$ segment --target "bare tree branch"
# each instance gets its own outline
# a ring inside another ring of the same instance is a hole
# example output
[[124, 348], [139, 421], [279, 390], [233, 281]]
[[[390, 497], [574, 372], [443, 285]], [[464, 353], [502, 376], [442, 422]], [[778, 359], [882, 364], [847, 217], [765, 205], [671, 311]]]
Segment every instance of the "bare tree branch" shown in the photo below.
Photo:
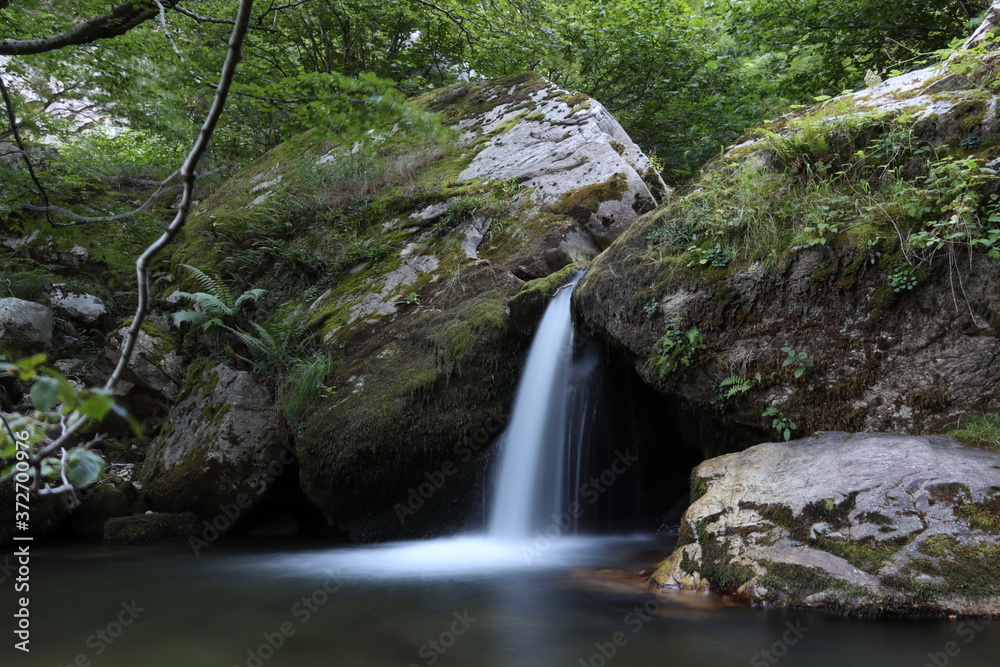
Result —
[[[127, 333], [118, 363], [103, 387], [111, 391], [119, 380], [133, 353], [141, 327], [149, 308], [149, 294], [148, 271], [153, 258], [174, 239], [186, 223], [193, 203], [195, 182], [198, 176], [195, 170], [200, 159], [204, 156], [218, 121], [225, 107], [229, 90], [234, 78], [237, 66], [242, 57], [242, 45], [249, 28], [253, 0], [241, 0], [228, 46], [227, 56], [221, 71], [219, 84], [212, 104], [193, 147], [178, 171], [184, 185], [181, 201], [175, 216], [162, 235], [142, 253], [136, 262], [138, 288], [138, 304], [133, 321]], [[68, 441], [79, 433], [89, 421], [86, 417], [82, 417], [69, 426], [53, 441], [31, 457], [32, 465], [39, 466], [45, 457], [65, 446]]]
[[184, 226], [191, 210], [194, 196], [194, 188], [197, 177], [196, 168], [207, 149], [213, 133], [225, 106], [238, 64], [242, 57], [242, 45], [248, 31], [253, 0], [241, 0], [229, 44], [228, 51], [212, 106], [204, 122], [199, 135], [191, 151], [179, 170], [184, 186], [180, 204], [173, 220], [162, 235], [142, 253], [136, 262], [138, 298], [138, 306], [118, 363], [105, 384], [105, 389], [113, 389], [124, 370], [134, 350], [142, 323], [148, 311], [149, 294], [148, 269], [154, 257], [174, 239]]
[[[157, 11], [151, 3], [130, 0], [112, 8], [109, 13], [95, 16], [77, 23], [71, 28], [61, 33], [41, 38], [17, 40], [0, 40], [0, 55], [27, 55], [48, 52], [69, 46], [89, 43], [102, 39], [115, 37], [125, 33], [157, 15]], [[164, 4], [171, 9], [181, 0], [164, 0]]]
[[[189, 17], [199, 22], [226, 25], [233, 25], [234, 21], [230, 19], [224, 19], [199, 15], [184, 8], [176, 5], [173, 9], [178, 13]], [[261, 25], [258, 18], [258, 23], [249, 25], [249, 29], [256, 30], [262, 30], [276, 33], [281, 32], [274, 28]]]
[[[32, 162], [18, 130], [17, 121], [14, 105], [2, 76], [0, 76], [0, 94], [3, 100], [12, 134], [18, 147], [29, 174], [46, 206], [51, 206], [46, 192], [39, 180], [36, 173]], [[51, 215], [46, 211], [46, 218], [51, 222]]]

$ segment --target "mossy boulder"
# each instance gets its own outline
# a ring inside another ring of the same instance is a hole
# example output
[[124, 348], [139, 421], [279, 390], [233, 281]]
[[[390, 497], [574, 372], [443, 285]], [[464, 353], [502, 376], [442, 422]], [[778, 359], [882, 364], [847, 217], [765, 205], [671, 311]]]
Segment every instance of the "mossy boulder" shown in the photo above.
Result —
[[[1000, 412], [1000, 389], [994, 370], [1000, 361], [1000, 237], [995, 222], [1000, 141], [995, 110], [999, 102], [988, 68], [957, 76], [940, 66], [889, 79], [877, 86], [805, 108], [749, 133], [660, 208], [641, 217], [594, 262], [574, 294], [574, 313], [598, 336], [628, 352], [646, 383], [724, 421], [759, 430], [762, 437], [827, 430], [944, 433], [965, 414]], [[691, 335], [689, 351], [670, 337]]]
[[143, 545], [182, 542], [187, 542], [193, 537], [199, 537], [203, 529], [202, 524], [194, 514], [188, 513], [176, 514], [152, 512], [140, 515], [114, 518], [106, 522], [104, 529], [104, 543], [110, 545]]
[[712, 588], [756, 604], [813, 607], [848, 613], [1000, 615], [1000, 454], [979, 450], [947, 437], [831, 432], [788, 443], [770, 443], [705, 461], [693, 471], [692, 504], [682, 518], [681, 543], [672, 556], [657, 568], [650, 582], [664, 588]]
[[[257, 312], [270, 308], [278, 319], [294, 312], [300, 324], [315, 330], [335, 368], [324, 384], [336, 388], [305, 416], [297, 444], [302, 489], [332, 524], [351, 530], [357, 540], [441, 533], [467, 526], [482, 501], [481, 485], [490, 444], [503, 427], [528, 342], [506, 313], [507, 300], [527, 281], [542, 278], [572, 263], [589, 260], [668, 192], [646, 158], [598, 102], [569, 94], [533, 73], [493, 80], [461, 83], [420, 96], [412, 104], [440, 121], [442, 135], [389, 127], [379, 128], [365, 140], [332, 137], [323, 127], [299, 136], [244, 169], [197, 209], [173, 260], [203, 267], [226, 266], [239, 288], [262, 287], [269, 290]], [[456, 467], [431, 500], [422, 499], [419, 519], [407, 514], [409, 494], [448, 463]]]
[[172, 513], [191, 512], [208, 519], [227, 512], [227, 508], [238, 507], [240, 516], [254, 507], [284, 468], [293, 461], [284, 451], [273, 396], [270, 390], [249, 373], [220, 365], [192, 374], [184, 394], [170, 412], [159, 434], [151, 444], [139, 477], [142, 489], [157, 510]]

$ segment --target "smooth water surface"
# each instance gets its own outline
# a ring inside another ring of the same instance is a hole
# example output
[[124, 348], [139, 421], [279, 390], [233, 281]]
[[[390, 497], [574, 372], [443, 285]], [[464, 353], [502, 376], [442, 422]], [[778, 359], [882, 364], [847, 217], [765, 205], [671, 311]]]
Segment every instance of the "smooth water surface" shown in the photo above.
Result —
[[[955, 620], [881, 620], [847, 619], [819, 613], [753, 609], [700, 594], [678, 594], [657, 598], [595, 568], [625, 568], [634, 572], [657, 561], [672, 545], [647, 538], [561, 538], [516, 544], [471, 537], [420, 543], [276, 551], [216, 545], [196, 556], [182, 548], [101, 548], [37, 551], [32, 562], [32, 653], [26, 656], [14, 651], [8, 630], [2, 665], [83, 665], [126, 667], [250, 666], [359, 666], [464, 665], [488, 667], [662, 666], [797, 665], [810, 667], [923, 666], [935, 655], [938, 666], [996, 667], [1000, 653], [1000, 622], [975, 626]], [[10, 623], [11, 580], [5, 582], [3, 617]]]

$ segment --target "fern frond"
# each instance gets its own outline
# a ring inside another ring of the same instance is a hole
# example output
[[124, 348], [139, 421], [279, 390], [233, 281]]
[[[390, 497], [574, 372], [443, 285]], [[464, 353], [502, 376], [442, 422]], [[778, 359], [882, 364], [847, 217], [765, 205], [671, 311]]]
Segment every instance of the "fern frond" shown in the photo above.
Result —
[[180, 327], [182, 324], [187, 323], [194, 327], [204, 324], [209, 318], [205, 313], [192, 310], [186, 310], [173, 313], [171, 317], [174, 326]]
[[236, 299], [233, 308], [234, 312], [240, 312], [242, 305], [246, 302], [255, 303], [267, 293], [267, 289], [257, 288], [246, 291]]
[[196, 267], [186, 264], [179, 265], [186, 269], [196, 280], [203, 292], [218, 296], [219, 280], [205, 273]]

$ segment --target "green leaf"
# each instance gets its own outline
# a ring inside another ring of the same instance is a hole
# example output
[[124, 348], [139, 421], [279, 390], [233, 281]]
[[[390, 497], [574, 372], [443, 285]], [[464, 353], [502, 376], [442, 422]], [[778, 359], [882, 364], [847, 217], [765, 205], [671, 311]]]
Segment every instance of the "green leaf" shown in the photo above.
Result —
[[91, 451], [80, 448], [74, 448], [68, 452], [66, 463], [66, 478], [76, 488], [83, 488], [97, 481], [103, 475], [106, 464], [103, 458]]
[[804, 373], [806, 369], [802, 366], [798, 366], [795, 370], [793, 374], [796, 379], [801, 377]]
[[44, 376], [38, 379], [32, 386], [30, 392], [31, 398], [35, 409], [45, 412], [50, 411], [54, 406], [59, 398], [60, 388], [60, 383], [56, 378]]

